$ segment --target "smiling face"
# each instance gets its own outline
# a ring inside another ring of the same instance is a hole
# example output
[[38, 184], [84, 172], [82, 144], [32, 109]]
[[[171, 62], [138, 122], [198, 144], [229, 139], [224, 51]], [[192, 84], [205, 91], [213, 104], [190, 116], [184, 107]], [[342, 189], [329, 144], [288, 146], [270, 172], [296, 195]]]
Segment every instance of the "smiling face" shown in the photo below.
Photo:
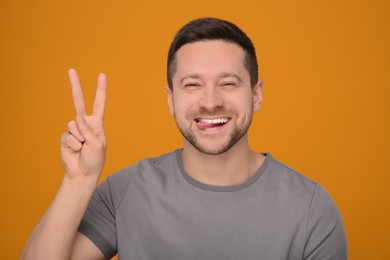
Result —
[[250, 76], [244, 65], [244, 52], [242, 48], [235, 44], [220, 40], [210, 40], [186, 44], [179, 49], [176, 54], [176, 72], [173, 78], [173, 91], [168, 90], [168, 101], [171, 112], [174, 116], [179, 129], [185, 138], [184, 147], [191, 145], [204, 154], [214, 155], [221, 154], [227, 151], [245, 137], [252, 120], [252, 113], [259, 110], [261, 99], [261, 82], [252, 88], [250, 84]]

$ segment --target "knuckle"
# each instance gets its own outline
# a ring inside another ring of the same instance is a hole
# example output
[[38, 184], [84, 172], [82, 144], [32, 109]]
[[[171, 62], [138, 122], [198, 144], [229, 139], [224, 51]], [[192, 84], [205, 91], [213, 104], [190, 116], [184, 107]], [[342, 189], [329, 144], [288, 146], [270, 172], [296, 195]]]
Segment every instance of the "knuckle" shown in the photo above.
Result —
[[67, 126], [68, 130], [69, 130], [73, 129], [75, 125], [75, 121], [69, 121]]
[[69, 144], [73, 143], [75, 138], [74, 137], [73, 135], [69, 134], [68, 134], [65, 139], [65, 141]]

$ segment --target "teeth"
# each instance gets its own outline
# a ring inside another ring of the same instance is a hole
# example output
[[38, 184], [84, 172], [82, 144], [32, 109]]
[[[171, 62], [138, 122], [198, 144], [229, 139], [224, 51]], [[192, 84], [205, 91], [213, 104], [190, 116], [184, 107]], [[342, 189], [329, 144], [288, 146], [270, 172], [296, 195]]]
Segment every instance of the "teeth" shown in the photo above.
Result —
[[199, 122], [213, 124], [222, 123], [226, 123], [228, 122], [228, 118], [219, 118], [215, 119], [199, 119]]

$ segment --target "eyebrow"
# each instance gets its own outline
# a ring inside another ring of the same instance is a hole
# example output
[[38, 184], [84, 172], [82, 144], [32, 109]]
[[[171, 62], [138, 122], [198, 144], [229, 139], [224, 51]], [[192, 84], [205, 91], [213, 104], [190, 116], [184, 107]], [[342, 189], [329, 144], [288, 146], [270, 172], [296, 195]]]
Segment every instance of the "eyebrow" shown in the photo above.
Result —
[[[218, 74], [218, 79], [229, 78], [227, 77], [232, 77], [236, 79], [240, 82], [242, 82], [242, 81], [241, 77], [234, 73], [231, 73], [223, 72]], [[193, 73], [195, 74], [191, 74], [185, 75], [181, 78], [179, 83], [181, 84], [184, 80], [191, 78], [192, 79], [201, 79], [201, 75], [197, 73]]]

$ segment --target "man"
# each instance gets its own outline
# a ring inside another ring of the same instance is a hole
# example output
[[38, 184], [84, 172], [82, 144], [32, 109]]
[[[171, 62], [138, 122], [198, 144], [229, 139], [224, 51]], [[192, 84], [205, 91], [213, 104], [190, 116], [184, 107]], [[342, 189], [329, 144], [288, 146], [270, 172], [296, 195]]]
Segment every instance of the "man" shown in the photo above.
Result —
[[183, 148], [156, 158], [146, 159], [109, 177], [94, 191], [104, 164], [106, 142], [103, 125], [106, 90], [106, 78], [102, 73], [98, 79], [98, 86], [92, 115], [86, 115], [80, 84], [75, 70], [69, 71], [74, 103], [77, 114], [76, 120], [69, 123], [67, 132], [62, 136], [61, 155], [65, 170], [64, 180], [53, 203], [32, 235], [22, 256], [26, 259], [108, 259], [118, 253], [122, 259], [347, 259], [345, 231], [338, 210], [329, 195], [317, 184], [277, 161], [269, 154], [258, 154], [249, 149], [247, 131], [252, 119], [252, 113], [259, 111], [262, 99], [262, 81], [258, 79], [256, 52], [250, 40], [235, 24], [218, 19], [207, 18], [191, 21], [180, 30], [171, 44], [168, 56], [168, 106], [183, 136]]

